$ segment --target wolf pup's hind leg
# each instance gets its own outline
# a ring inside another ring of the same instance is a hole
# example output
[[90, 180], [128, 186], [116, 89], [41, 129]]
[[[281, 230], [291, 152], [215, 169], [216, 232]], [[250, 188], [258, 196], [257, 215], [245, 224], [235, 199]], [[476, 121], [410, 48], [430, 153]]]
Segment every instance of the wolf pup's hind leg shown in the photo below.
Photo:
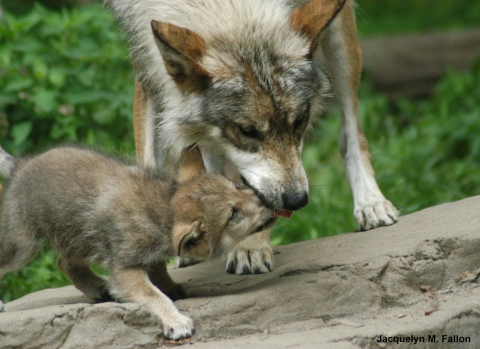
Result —
[[84, 293], [87, 297], [96, 302], [104, 302], [113, 300], [107, 289], [105, 280], [93, 273], [89, 266], [83, 263], [76, 263], [68, 260], [60, 255], [57, 259], [57, 265], [62, 272], [68, 277], [75, 287]]
[[[18, 270], [24, 266], [36, 255], [38, 248], [38, 243], [34, 238], [30, 239], [25, 239], [25, 234], [16, 234], [11, 231], [8, 235], [3, 228], [0, 232], [0, 282], [5, 274], [11, 271]], [[3, 303], [0, 300], [0, 312], [4, 311]]]

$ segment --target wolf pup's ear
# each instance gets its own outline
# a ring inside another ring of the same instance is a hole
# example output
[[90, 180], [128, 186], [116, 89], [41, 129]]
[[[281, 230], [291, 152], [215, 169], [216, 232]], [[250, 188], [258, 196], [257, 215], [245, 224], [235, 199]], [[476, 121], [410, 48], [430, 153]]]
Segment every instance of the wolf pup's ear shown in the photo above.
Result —
[[183, 150], [181, 156], [180, 165], [177, 177], [177, 182], [181, 183], [201, 175], [205, 174], [205, 169], [202, 157], [198, 146], [194, 145], [188, 147]]
[[165, 66], [168, 73], [178, 85], [182, 91], [189, 93], [196, 91], [199, 92], [204, 90], [209, 80], [209, 76], [205, 70], [197, 63], [204, 54], [206, 49], [205, 42], [201, 36], [190, 30], [170, 24], [153, 20], [151, 24], [154, 36], [158, 47], [162, 55]]
[[311, 43], [310, 48], [310, 54], [313, 54], [316, 48], [320, 35], [325, 27], [332, 21], [345, 4], [346, 0], [313, 0], [291, 12], [290, 21], [293, 28], [294, 29], [299, 31], [308, 37]]
[[174, 226], [173, 233], [173, 240], [176, 256], [180, 256], [187, 257], [191, 256], [202, 257], [207, 257], [210, 253], [207, 242], [203, 238], [204, 236], [203, 225], [200, 221], [195, 221], [191, 224], [178, 224]]

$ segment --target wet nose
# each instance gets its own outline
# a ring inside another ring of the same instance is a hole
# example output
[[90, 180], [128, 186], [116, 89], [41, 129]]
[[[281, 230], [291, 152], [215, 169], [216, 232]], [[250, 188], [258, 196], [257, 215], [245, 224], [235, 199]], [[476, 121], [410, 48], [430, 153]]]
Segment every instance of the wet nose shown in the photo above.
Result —
[[292, 193], [286, 193], [282, 194], [283, 205], [283, 209], [286, 210], [293, 211], [298, 210], [308, 204], [308, 194], [305, 192], [294, 192]]

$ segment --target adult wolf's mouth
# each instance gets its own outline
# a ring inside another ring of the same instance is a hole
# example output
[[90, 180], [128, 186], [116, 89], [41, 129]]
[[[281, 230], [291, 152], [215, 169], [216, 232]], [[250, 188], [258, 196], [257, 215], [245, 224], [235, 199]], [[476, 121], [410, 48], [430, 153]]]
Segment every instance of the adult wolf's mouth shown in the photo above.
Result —
[[286, 218], [287, 219], [288, 219], [292, 216], [294, 211], [285, 210], [279, 209], [274, 209], [274, 208], [271, 202], [267, 200], [265, 196], [258, 190], [254, 187], [242, 176], [240, 176], [244, 184], [254, 191], [255, 195], [260, 198], [260, 199], [265, 206], [269, 208], [274, 210], [273, 218], [277, 218], [281, 216]]
[[294, 212], [293, 211], [283, 210], [275, 210], [273, 217], [279, 217], [281, 216], [287, 218], [285, 219], [289, 219], [292, 216]]
[[243, 183], [248, 187], [253, 190], [255, 194], [262, 202], [266, 207], [273, 209], [271, 202], [268, 200], [266, 198], [259, 190], [254, 187], [246, 180], [244, 176], [240, 175], [242, 176], [240, 176]]

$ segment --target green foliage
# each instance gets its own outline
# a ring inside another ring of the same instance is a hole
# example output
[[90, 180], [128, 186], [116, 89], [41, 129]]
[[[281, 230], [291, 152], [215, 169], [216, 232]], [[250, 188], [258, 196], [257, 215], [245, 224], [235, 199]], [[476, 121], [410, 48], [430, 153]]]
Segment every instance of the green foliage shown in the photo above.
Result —
[[35, 10], [23, 17], [18, 18], [7, 15], [5, 22], [0, 22], [0, 77], [2, 84], [0, 95], [0, 144], [15, 155], [31, 152], [37, 152], [53, 143], [72, 141], [98, 145], [104, 148], [133, 151], [132, 112], [132, 103], [134, 75], [125, 45], [120, 39], [117, 29], [110, 15], [97, 5], [80, 10], [53, 12], [37, 5]]
[[[132, 122], [132, 109], [134, 76], [126, 45], [121, 39], [118, 29], [109, 13], [97, 5], [80, 10], [49, 11], [37, 5], [34, 11], [23, 17], [16, 18], [7, 14], [5, 22], [0, 22], [0, 107], [0, 145], [12, 154], [37, 153], [54, 144], [73, 141], [97, 146], [101, 148], [133, 153], [134, 149]], [[21, 270], [7, 274], [0, 285], [0, 297], [6, 302], [30, 292], [48, 287], [57, 287], [68, 284], [68, 280], [58, 271], [55, 264], [56, 252], [48, 248], [42, 252], [27, 266]]]
[[395, 34], [401, 34], [425, 31], [440, 30], [444, 30], [469, 27], [478, 26], [480, 22], [480, 0], [463, 0], [449, 1], [427, 0], [390, 0], [386, 1], [370, 0], [356, 0], [357, 6], [356, 12], [357, 16], [358, 29], [360, 36]]
[[25, 14], [34, 9], [35, 3], [39, 3], [48, 8], [57, 10], [66, 7], [74, 7], [76, 0], [0, 0], [0, 5], [7, 11], [13, 13], [17, 15]]
[[48, 249], [42, 249], [34, 260], [26, 266], [20, 270], [6, 274], [3, 279], [0, 285], [0, 299], [5, 302], [18, 298], [26, 294], [47, 288], [65, 286], [70, 284], [69, 280], [59, 271], [55, 263], [57, 254], [52, 248]]

